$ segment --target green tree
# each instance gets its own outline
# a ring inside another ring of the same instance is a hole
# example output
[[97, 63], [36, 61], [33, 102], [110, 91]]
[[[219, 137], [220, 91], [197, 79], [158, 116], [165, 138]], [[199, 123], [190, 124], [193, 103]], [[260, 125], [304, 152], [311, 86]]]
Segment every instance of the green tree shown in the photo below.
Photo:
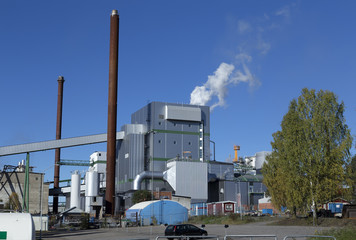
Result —
[[[329, 91], [321, 91], [309, 90], [305, 88], [298, 99], [293, 99], [289, 106], [289, 110], [283, 118], [281, 125], [281, 130], [273, 134], [272, 149], [272, 154], [268, 156], [262, 170], [264, 177], [264, 183], [268, 189], [268, 194], [271, 196], [273, 204], [277, 207], [285, 206], [295, 213], [316, 209], [316, 206], [334, 198], [340, 194], [346, 194], [347, 189], [343, 189], [344, 184], [350, 185], [350, 178], [347, 172], [350, 161], [350, 151], [352, 144], [352, 138], [344, 117], [344, 103], [338, 103], [336, 95]], [[316, 217], [316, 211], [314, 211], [314, 217]]]
[[352, 190], [353, 188], [352, 195], [353, 193], [352, 200], [353, 204], [355, 204], [356, 202], [356, 155], [354, 155], [351, 162], [350, 167], [351, 178], [352, 184]]
[[140, 190], [136, 191], [133, 195], [132, 200], [133, 204], [135, 204], [140, 202], [152, 200], [152, 195], [150, 191], [146, 190]]
[[5, 209], [9, 209], [17, 211], [21, 211], [21, 205], [19, 199], [19, 198], [16, 192], [12, 192], [7, 203], [6, 203], [4, 207]]

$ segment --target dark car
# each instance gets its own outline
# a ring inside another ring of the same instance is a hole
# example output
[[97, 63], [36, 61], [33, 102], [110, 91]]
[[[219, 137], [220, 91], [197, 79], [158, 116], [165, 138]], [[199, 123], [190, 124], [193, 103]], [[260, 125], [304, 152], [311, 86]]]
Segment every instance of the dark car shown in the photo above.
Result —
[[[165, 236], [183, 236], [181, 235], [190, 236], [207, 236], [208, 234], [206, 230], [202, 229], [191, 224], [179, 224], [175, 225], [168, 225], [165, 230]], [[172, 238], [167, 238], [170, 239], [174, 239]]]

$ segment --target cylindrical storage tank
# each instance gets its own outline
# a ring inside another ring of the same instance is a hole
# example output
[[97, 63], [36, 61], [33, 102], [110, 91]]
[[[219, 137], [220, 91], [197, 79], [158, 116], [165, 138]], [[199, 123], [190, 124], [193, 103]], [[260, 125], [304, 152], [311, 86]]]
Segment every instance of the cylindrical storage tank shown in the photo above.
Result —
[[267, 151], [263, 151], [261, 152], [257, 152], [256, 155], [256, 160], [255, 165], [256, 169], [261, 169], [264, 162], [265, 162], [266, 158], [266, 156], [270, 154], [271, 153]]
[[90, 213], [91, 211], [91, 197], [85, 197], [85, 207], [84, 211], [87, 213]]
[[86, 172], [86, 189], [85, 196], [88, 197], [94, 197], [99, 195], [99, 176], [98, 172], [94, 171], [90, 171]]
[[35, 227], [31, 214], [27, 213], [0, 213], [0, 239], [15, 240], [21, 239], [26, 240], [34, 240], [35, 238]]
[[73, 207], [80, 208], [80, 183], [81, 177], [78, 171], [76, 171], [72, 174], [71, 179], [71, 190], [70, 205], [71, 209]]

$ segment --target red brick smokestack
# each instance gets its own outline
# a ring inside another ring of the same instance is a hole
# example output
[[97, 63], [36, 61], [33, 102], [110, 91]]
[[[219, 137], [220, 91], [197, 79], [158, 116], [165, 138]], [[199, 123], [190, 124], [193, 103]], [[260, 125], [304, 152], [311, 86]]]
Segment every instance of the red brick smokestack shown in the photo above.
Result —
[[[57, 112], [56, 133], [56, 139], [61, 139], [62, 118], [62, 113], [63, 95], [63, 91], [64, 77], [59, 75], [58, 80], [58, 91], [57, 108]], [[59, 185], [60, 167], [59, 162], [60, 164], [60, 149], [58, 148], [59, 149], [55, 149], [55, 156], [54, 177], [54, 188], [55, 192], [59, 189]], [[53, 213], [57, 214], [58, 212], [58, 194], [55, 193], [53, 196]]]
[[110, 43], [109, 66], [109, 83], [108, 106], [108, 117], [107, 140], [107, 155], [106, 178], [106, 182], [105, 207], [106, 205], [105, 213], [108, 214], [114, 215], [115, 205], [115, 172], [116, 150], [116, 136], [117, 114], [117, 96], [118, 74], [118, 60], [119, 26], [119, 16], [117, 10], [113, 10], [111, 15], [110, 36]]

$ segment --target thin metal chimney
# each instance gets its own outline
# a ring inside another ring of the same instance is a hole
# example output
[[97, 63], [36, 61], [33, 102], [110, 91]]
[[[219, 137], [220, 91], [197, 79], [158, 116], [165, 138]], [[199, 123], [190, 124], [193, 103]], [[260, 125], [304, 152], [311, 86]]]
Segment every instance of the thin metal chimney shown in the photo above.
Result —
[[[57, 109], [57, 113], [56, 134], [56, 139], [61, 139], [62, 118], [62, 114], [63, 96], [63, 90], [64, 78], [63, 76], [59, 76], [57, 82], [58, 80], [58, 92]], [[55, 157], [54, 178], [54, 187], [55, 193], [59, 186], [60, 166], [60, 148], [56, 149], [55, 150]], [[57, 214], [58, 212], [58, 195], [56, 192], [53, 196], [53, 213]]]
[[106, 183], [105, 204], [106, 208], [104, 213], [114, 215], [115, 205], [115, 172], [116, 150], [116, 136], [117, 114], [117, 102], [118, 68], [118, 60], [119, 26], [119, 16], [117, 10], [113, 10], [111, 14], [110, 37], [110, 43], [109, 66], [109, 83], [108, 106], [108, 117], [107, 140], [107, 155], [106, 178]]

